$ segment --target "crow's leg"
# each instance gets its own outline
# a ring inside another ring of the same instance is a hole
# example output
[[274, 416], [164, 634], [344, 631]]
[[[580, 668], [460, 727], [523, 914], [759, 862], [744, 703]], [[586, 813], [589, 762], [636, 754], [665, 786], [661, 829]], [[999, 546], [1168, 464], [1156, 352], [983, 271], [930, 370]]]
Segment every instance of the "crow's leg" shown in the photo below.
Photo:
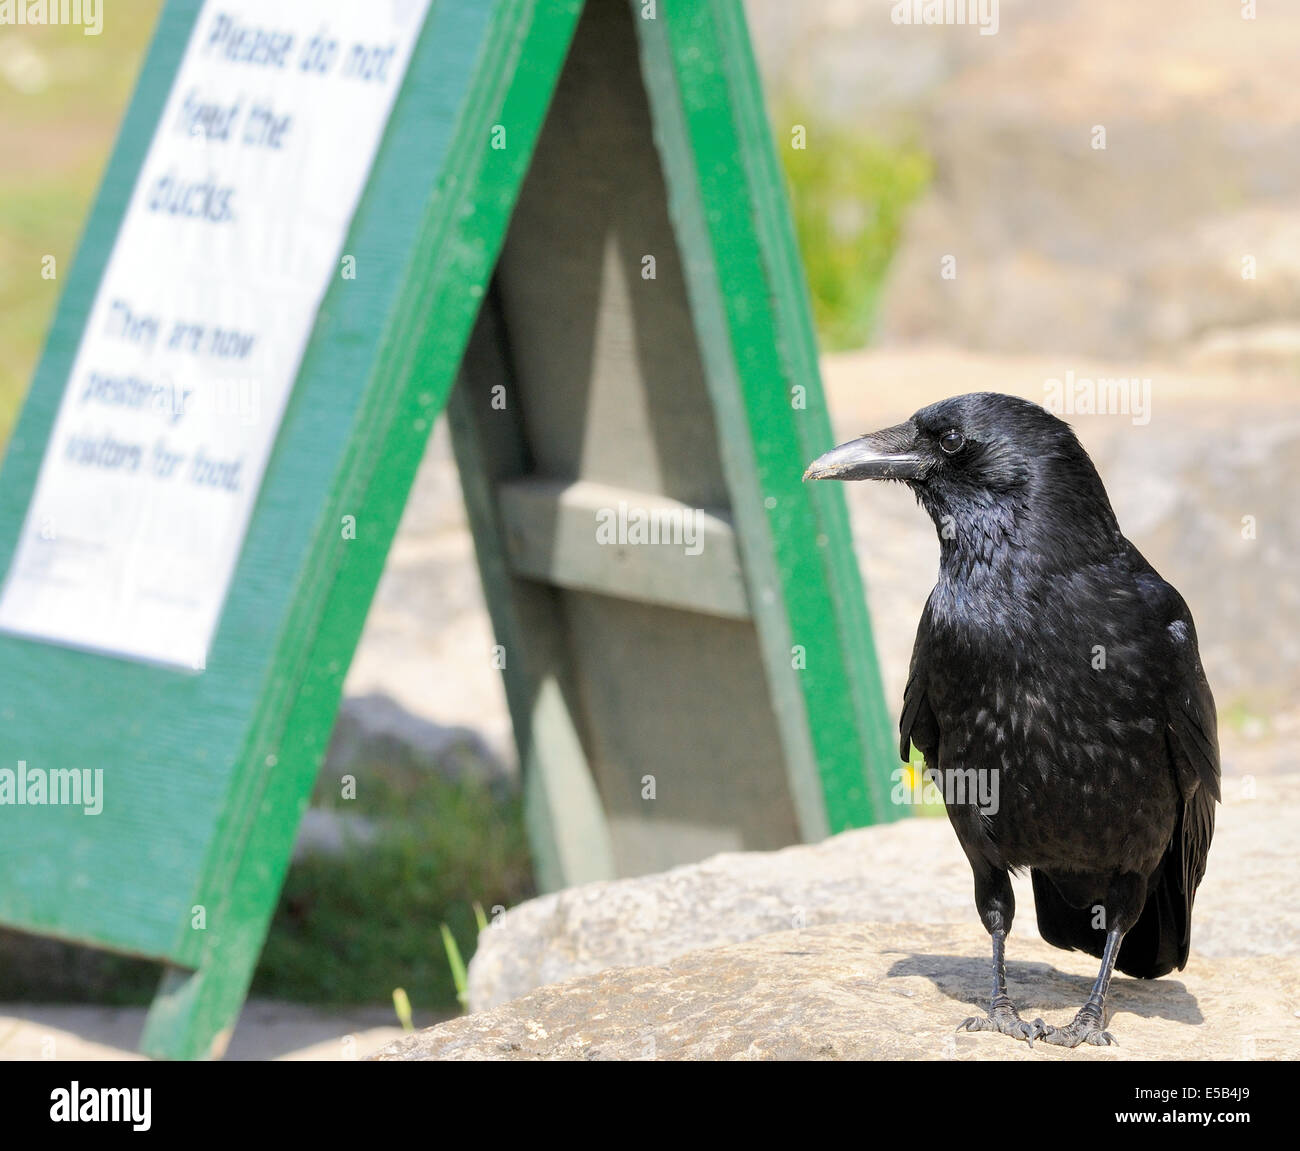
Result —
[[1047, 1029], [1041, 1018], [1029, 1024], [1020, 1018], [1007, 992], [1005, 970], [1005, 931], [997, 930], [992, 934], [993, 946], [994, 972], [993, 991], [988, 1016], [970, 1016], [958, 1027], [958, 1031], [997, 1031], [1026, 1041], [1032, 1046], [1034, 1039], [1043, 1036]]
[[1099, 973], [1088, 998], [1072, 1022], [1064, 1028], [1047, 1027], [1043, 1039], [1048, 1043], [1072, 1048], [1084, 1044], [1103, 1046], [1116, 1044], [1116, 1040], [1105, 1028], [1105, 1001], [1116, 960], [1125, 934], [1137, 920], [1145, 903], [1147, 884], [1144, 874], [1125, 873], [1115, 878], [1109, 885], [1103, 906], [1107, 914], [1107, 933]]
[[1014, 898], [1008, 873], [1004, 871], [991, 871], [987, 873], [976, 872], [976, 901], [982, 920], [992, 939], [994, 973], [990, 1009], [987, 1016], [974, 1016], [967, 1019], [958, 1027], [958, 1031], [994, 1031], [1027, 1041], [1032, 1048], [1033, 1040], [1045, 1034], [1046, 1026], [1040, 1018], [1029, 1024], [1020, 1018], [1007, 992], [1005, 964], [1005, 941], [1014, 916]]
[[1114, 1037], [1105, 1029], [1105, 1000], [1115, 961], [1124, 933], [1117, 928], [1108, 932], [1099, 973], [1087, 1000], [1072, 1022], [1064, 1028], [1047, 1027], [1043, 1038], [1046, 1043], [1074, 1048], [1083, 1043], [1094, 1045], [1117, 1045]]

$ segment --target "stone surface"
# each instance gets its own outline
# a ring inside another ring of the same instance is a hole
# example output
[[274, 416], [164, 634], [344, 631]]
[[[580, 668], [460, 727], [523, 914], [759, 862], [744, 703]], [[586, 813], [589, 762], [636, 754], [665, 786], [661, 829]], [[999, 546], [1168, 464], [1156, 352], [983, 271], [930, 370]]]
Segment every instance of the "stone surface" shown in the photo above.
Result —
[[[1152, 982], [1117, 977], [1112, 986], [1109, 1026], [1119, 1046], [1069, 1051], [1039, 1043], [1033, 1047], [993, 1033], [954, 1033], [961, 1020], [981, 1009], [990, 974], [986, 935], [979, 926], [900, 924], [845, 924], [776, 933], [723, 947], [691, 952], [660, 966], [614, 969], [547, 988], [488, 1012], [470, 1015], [395, 1041], [379, 1050], [376, 1059], [742, 1059], [1087, 1059], [1091, 1060], [1220, 1059], [1292, 1059], [1300, 1055], [1300, 1022], [1293, 1007], [1300, 998], [1300, 956], [1223, 959], [1196, 958], [1183, 973]], [[1008, 964], [1009, 989], [1023, 1016], [1063, 1026], [1086, 997], [1095, 973], [1095, 961], [1078, 953], [1062, 953], [1037, 940], [1021, 942]]]
[[[1212, 330], [1291, 321], [1300, 305], [1300, 264], [1293, 241], [1300, 176], [1300, 96], [1284, 77], [1300, 43], [1300, 9], [1286, 5], [1257, 20], [1242, 20], [1239, 4], [1190, 7], [1180, 0], [1044, 0], [1006, 12], [996, 37], [965, 36], [965, 52], [914, 105], [936, 172], [931, 190], [909, 219], [887, 288], [880, 335], [889, 342], [942, 338], [971, 348], [1145, 357], [1182, 352]], [[873, 24], [850, 35], [906, 45], [931, 30]], [[956, 278], [940, 278], [940, 259], [955, 256]], [[1245, 256], [1255, 259], [1255, 276], [1242, 278]], [[1104, 149], [1093, 146], [1098, 129], [1106, 132]]]
[[[256, 1060], [296, 1060], [327, 1061], [363, 1059], [402, 1034], [390, 1007], [323, 1008], [254, 998], [245, 1003], [225, 1057], [227, 1061]], [[136, 1049], [146, 1016], [146, 1008], [58, 1004], [0, 1003], [0, 1062], [44, 1060], [68, 1061], [143, 1060]]]
[[[842, 834], [821, 844], [791, 847], [777, 852], [726, 854], [656, 875], [580, 886], [534, 899], [503, 914], [482, 934], [469, 970], [470, 1007], [474, 1012], [493, 1008], [542, 986], [615, 967], [640, 967], [667, 963], [684, 954], [796, 928], [843, 923], [937, 923], [976, 924], [970, 869], [945, 818], [917, 819]], [[1207, 874], [1197, 897], [1192, 952], [1197, 957], [1300, 956], [1300, 911], [1294, 897], [1294, 861], [1300, 857], [1300, 774], [1227, 779]], [[1037, 933], [1028, 875], [1014, 879], [1018, 912], [1008, 950], [1014, 958]]]

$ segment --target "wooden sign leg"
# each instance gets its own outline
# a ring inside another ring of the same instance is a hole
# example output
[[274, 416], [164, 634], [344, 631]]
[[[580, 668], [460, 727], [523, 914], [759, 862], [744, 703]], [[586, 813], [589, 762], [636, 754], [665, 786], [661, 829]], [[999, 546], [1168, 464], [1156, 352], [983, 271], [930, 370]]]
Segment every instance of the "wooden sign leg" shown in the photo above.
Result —
[[517, 416], [519, 408], [496, 288], [486, 298], [471, 338], [447, 410], [466, 505], [474, 535], [479, 567], [500, 653], [525, 786], [526, 815], [539, 886], [544, 891], [615, 876], [613, 856], [605, 814], [574, 719], [576, 691], [562, 630], [562, 612], [555, 589], [516, 577], [509, 569], [503, 546], [505, 532], [495, 494], [502, 483], [525, 475], [531, 464]]
[[242, 1007], [247, 980], [242, 981], [238, 990], [228, 989], [230, 972], [225, 977], [211, 969], [189, 970], [168, 965], [150, 1009], [140, 1044], [141, 1053], [160, 1059], [220, 1059], [224, 1054]]

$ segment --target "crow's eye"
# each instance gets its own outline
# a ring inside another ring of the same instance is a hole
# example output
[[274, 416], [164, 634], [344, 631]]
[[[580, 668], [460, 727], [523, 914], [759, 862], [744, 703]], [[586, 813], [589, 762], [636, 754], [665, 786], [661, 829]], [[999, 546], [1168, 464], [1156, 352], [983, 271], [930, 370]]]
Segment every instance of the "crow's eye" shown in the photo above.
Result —
[[965, 443], [964, 437], [960, 432], [954, 431], [949, 431], [942, 436], [939, 441], [941, 448], [945, 454], [952, 455], [961, 450]]

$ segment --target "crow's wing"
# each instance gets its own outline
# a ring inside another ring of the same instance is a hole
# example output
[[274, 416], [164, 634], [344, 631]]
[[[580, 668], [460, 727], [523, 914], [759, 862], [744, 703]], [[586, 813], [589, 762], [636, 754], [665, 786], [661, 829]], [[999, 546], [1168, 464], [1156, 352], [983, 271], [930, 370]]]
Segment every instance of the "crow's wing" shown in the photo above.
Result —
[[932, 634], [931, 604], [933, 591], [921, 617], [914, 646], [900, 720], [900, 758], [905, 762], [910, 760], [910, 747], [914, 744], [921, 752], [928, 766], [937, 768], [940, 733], [938, 722], [927, 695], [930, 641]]
[[1186, 900], [1189, 923], [1193, 897], [1206, 869], [1206, 860], [1214, 828], [1215, 806], [1221, 795], [1221, 774], [1215, 705], [1199, 657], [1195, 628], [1185, 602], [1170, 588], [1176, 601], [1174, 619], [1165, 627], [1173, 648], [1173, 673], [1168, 702], [1167, 725], [1170, 754], [1178, 788], [1184, 802], [1181, 825], [1181, 842], [1172, 846], [1182, 855], [1178, 872], [1179, 887]]
[[1166, 855], [1150, 881], [1146, 907], [1121, 947], [1116, 967], [1129, 974], [1150, 978], [1186, 964], [1190, 949], [1191, 919], [1196, 891], [1204, 875], [1215, 822], [1215, 806], [1222, 790], [1215, 704], [1200, 661], [1196, 633], [1189, 609], [1178, 592], [1149, 569], [1139, 575], [1139, 582], [1150, 616], [1163, 627], [1165, 665], [1168, 670], [1164, 699], [1166, 740], [1170, 765], [1182, 803]]
[[[1203, 876], [1214, 825], [1215, 805], [1220, 793], [1220, 773], [1215, 706], [1199, 660], [1195, 631], [1188, 608], [1180, 595], [1136, 555], [1136, 577], [1143, 604], [1143, 618], [1150, 631], [1156, 666], [1166, 669], [1163, 694], [1168, 759], [1182, 802], [1167, 851], [1150, 878], [1145, 906], [1122, 942], [1116, 965], [1119, 970], [1139, 978], [1153, 978], [1185, 966], [1189, 953], [1191, 916], [1196, 890]], [[1031, 870], [1037, 919], [1043, 939], [1055, 946], [1101, 956], [1106, 933], [1095, 928], [1090, 908], [1077, 909], [1064, 901], [1046, 872]]]
[[1214, 825], [1214, 808], [1221, 795], [1221, 775], [1215, 703], [1200, 661], [1196, 630], [1191, 614], [1182, 596], [1133, 549], [1131, 553], [1141, 597], [1145, 603], [1147, 618], [1163, 625], [1165, 667], [1169, 670], [1165, 695], [1165, 720], [1170, 761], [1183, 806], [1180, 841], [1170, 846], [1182, 858], [1174, 876], [1186, 898], [1189, 917], [1192, 898], [1203, 874]]
[[[905, 761], [910, 760], [910, 746], [914, 745], [920, 750], [932, 779], [938, 778], [942, 732], [939, 719], [930, 699], [931, 676], [938, 670], [934, 665], [934, 631], [932, 604], [936, 593], [932, 592], [918, 626], [900, 720], [900, 758]], [[1002, 870], [1002, 865], [996, 858], [992, 830], [986, 813], [971, 804], [945, 804], [947, 814], [960, 844], [977, 877], [987, 875], [994, 870]]]

